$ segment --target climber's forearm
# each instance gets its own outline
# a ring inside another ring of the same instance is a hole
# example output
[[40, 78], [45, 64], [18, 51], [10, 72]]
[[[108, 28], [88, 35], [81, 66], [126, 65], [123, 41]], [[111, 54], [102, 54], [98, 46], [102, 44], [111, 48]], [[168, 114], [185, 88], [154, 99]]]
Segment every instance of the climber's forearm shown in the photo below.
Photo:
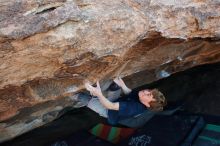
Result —
[[132, 90], [129, 88], [124, 84], [121, 88], [122, 88], [124, 94], [126, 94], [126, 95], [130, 93]]
[[125, 82], [120, 78], [122, 77], [116, 77], [113, 81], [120, 87], [121, 87], [124, 93], [125, 94], [129, 94], [132, 90], [126, 86]]
[[101, 95], [99, 96], [98, 97], [102, 105], [106, 108], [112, 110], [119, 110], [119, 102], [116, 102], [114, 103], [108, 100], [105, 96]]

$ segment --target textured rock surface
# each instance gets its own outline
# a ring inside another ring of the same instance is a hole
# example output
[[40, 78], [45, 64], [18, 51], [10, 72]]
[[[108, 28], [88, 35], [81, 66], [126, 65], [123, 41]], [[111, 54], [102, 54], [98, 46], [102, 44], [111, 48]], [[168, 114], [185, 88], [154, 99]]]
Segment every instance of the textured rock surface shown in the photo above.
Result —
[[[182, 1], [166, 0], [123, 0], [119, 1], [95, 0], [51, 0], [39, 1], [13, 0], [9, 1], [3, 0], [0, 3], [0, 123], [0, 141], [7, 140], [34, 128], [44, 124], [56, 118], [60, 113], [64, 107], [78, 107], [77, 100], [70, 97], [76, 92], [83, 88], [83, 82], [86, 80], [93, 82], [98, 79], [104, 81], [115, 76], [122, 65], [129, 61], [129, 63], [123, 71], [121, 76], [127, 76], [145, 70], [150, 73], [141, 79], [144, 84], [170, 75], [171, 74], [197, 65], [216, 62], [220, 62], [220, 2], [216, 0], [186, 0]], [[131, 86], [135, 87], [137, 82], [134, 78]]]

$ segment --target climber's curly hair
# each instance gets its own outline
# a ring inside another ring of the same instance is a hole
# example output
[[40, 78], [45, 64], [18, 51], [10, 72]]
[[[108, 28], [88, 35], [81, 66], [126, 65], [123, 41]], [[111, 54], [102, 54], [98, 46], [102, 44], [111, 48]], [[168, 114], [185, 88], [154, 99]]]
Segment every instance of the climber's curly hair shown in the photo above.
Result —
[[153, 94], [153, 98], [157, 101], [153, 101], [149, 103], [150, 105], [149, 110], [154, 111], [163, 111], [164, 108], [167, 104], [166, 98], [165, 97], [162, 92], [161, 92], [157, 89], [152, 89], [151, 92]]

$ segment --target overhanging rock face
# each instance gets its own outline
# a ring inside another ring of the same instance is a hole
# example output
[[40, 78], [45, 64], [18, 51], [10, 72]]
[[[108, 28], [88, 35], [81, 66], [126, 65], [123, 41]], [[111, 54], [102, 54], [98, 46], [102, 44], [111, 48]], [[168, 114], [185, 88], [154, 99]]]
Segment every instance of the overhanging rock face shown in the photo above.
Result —
[[[60, 113], [63, 108], [68, 106], [77, 107], [79, 103], [70, 96], [83, 88], [83, 82], [89, 80], [92, 82], [99, 80], [104, 81], [117, 75], [122, 65], [128, 63], [121, 75], [128, 76], [140, 71], [147, 70], [152, 73], [151, 79], [146, 77], [145, 82], [150, 82], [168, 76], [173, 73], [190, 68], [197, 65], [218, 62], [220, 61], [220, 2], [216, 0], [211, 1], [205, 0], [196, 1], [192, 0], [175, 1], [173, 0], [124, 0], [118, 1], [98, 0], [47, 0], [43, 1], [25, 0], [14, 0], [8, 1], [4, 0], [0, 2], [0, 142], [7, 140], [44, 124], [56, 118]], [[132, 87], [138, 86], [133, 83]]]

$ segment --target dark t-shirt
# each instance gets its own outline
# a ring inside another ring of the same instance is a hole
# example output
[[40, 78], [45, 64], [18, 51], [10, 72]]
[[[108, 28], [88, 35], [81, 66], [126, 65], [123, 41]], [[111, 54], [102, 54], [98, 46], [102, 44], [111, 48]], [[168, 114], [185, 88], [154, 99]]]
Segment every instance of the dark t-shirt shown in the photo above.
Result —
[[136, 91], [132, 91], [131, 93], [123, 97], [119, 98], [116, 102], [119, 102], [119, 110], [108, 110], [108, 120], [110, 124], [117, 124], [119, 120], [125, 119], [142, 113], [147, 110], [147, 107], [139, 101], [138, 94], [138, 92]]

